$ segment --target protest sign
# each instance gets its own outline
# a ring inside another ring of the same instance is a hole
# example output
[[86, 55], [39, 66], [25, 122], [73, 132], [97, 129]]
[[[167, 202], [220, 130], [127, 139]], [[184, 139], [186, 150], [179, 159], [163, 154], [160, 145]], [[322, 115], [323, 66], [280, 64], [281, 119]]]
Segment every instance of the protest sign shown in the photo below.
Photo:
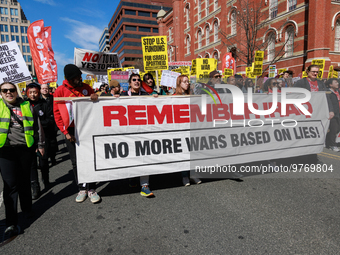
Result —
[[284, 71], [285, 72], [287, 69], [288, 68], [283, 68], [278, 70], [278, 74], [281, 74], [280, 77], [281, 78], [284, 76], [282, 75]]
[[[310, 101], [303, 104], [313, 115], [307, 116], [301, 113], [295, 105], [291, 104], [287, 105], [287, 115], [282, 115], [280, 103], [273, 113], [268, 116], [250, 114], [249, 109], [242, 115], [233, 115], [232, 94], [219, 94], [223, 103], [215, 105], [211, 98], [207, 96], [206, 115], [202, 115], [202, 105], [200, 97], [183, 96], [154, 98], [150, 97], [120, 97], [119, 99], [103, 100], [93, 103], [88, 99], [80, 99], [74, 100], [77, 147], [77, 155], [78, 177], [80, 183], [98, 182], [156, 174], [178, 172], [195, 169], [195, 166], [242, 164], [249, 162], [299, 156], [322, 152], [329, 122], [326, 96], [324, 92], [313, 93]], [[272, 95], [263, 95], [253, 94], [253, 104], [258, 106], [258, 110], [265, 110], [272, 107]], [[301, 99], [305, 95], [297, 94], [288, 94], [289, 98]], [[216, 124], [216, 118], [221, 122]], [[278, 101], [282, 102], [279, 95]]]
[[168, 68], [167, 44], [167, 37], [165, 36], [154, 36], [150, 37], [141, 37], [143, 54], [144, 69], [145, 71], [162, 70], [167, 70]]
[[269, 78], [274, 78], [276, 75], [276, 65], [269, 65]]
[[257, 76], [261, 76], [262, 74], [263, 63], [264, 55], [264, 51], [256, 51], [255, 54], [255, 58], [253, 71], [253, 75]]
[[311, 65], [318, 65], [319, 67], [319, 72], [317, 78], [322, 79], [325, 66], [325, 59], [314, 59], [313, 61], [312, 59]]
[[304, 78], [308, 77], [308, 75], [306, 71], [303, 71], [302, 74], [302, 78]]
[[111, 80], [117, 80], [124, 91], [127, 91], [128, 89], [128, 80], [130, 76], [129, 70], [125, 71], [111, 71]]
[[22, 83], [17, 83], [18, 86], [21, 90], [26, 88], [26, 82], [20, 82]]
[[16, 42], [12, 40], [12, 42], [5, 43], [0, 45], [0, 83], [5, 82], [19, 83], [25, 81], [31, 80], [32, 78], [18, 46]]
[[88, 50], [83, 49], [75, 48], [74, 53], [74, 63], [82, 72], [95, 75], [98, 74], [104, 75], [107, 73], [107, 69], [114, 68], [121, 68], [121, 64], [118, 57], [118, 54], [116, 53], [100, 52]]
[[233, 74], [234, 70], [232, 69], [225, 68], [224, 70], [224, 74], [223, 78], [227, 78], [231, 76], [233, 76]]
[[49, 87], [54, 88], [56, 88], [57, 87], [57, 83], [55, 82], [50, 82], [49, 85]]
[[193, 59], [192, 61], [191, 72], [190, 76], [196, 76], [196, 59]]
[[124, 71], [131, 69], [135, 69], [135, 68], [131, 66], [132, 67], [124, 67], [123, 70]]
[[111, 80], [111, 72], [114, 71], [123, 71], [123, 68], [113, 68], [111, 69], [107, 69], [108, 82], [112, 81]]
[[180, 76], [180, 73], [175, 72], [167, 70], [163, 70], [162, 72], [160, 85], [176, 88], [176, 85], [177, 77]]
[[248, 78], [252, 78], [253, 79], [257, 77], [254, 75], [253, 74], [253, 67], [246, 67], [246, 75]]
[[200, 58], [196, 59], [196, 71], [197, 75], [200, 80], [205, 80], [209, 79], [209, 74], [217, 68], [216, 64], [216, 60], [213, 58]]
[[230, 69], [234, 70], [235, 68], [235, 60], [232, 56], [232, 53], [230, 52], [226, 53], [225, 53], [222, 59], [222, 70], [229, 69]]

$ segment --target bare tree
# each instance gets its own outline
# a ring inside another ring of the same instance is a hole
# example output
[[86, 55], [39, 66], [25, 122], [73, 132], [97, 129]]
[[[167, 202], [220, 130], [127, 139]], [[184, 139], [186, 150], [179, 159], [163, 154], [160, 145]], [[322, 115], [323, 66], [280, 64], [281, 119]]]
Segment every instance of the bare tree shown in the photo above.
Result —
[[[237, 0], [235, 6], [238, 6], [230, 13], [229, 22], [231, 25], [231, 34], [225, 30], [221, 30], [220, 33], [222, 36], [222, 41], [237, 60], [247, 65], [248, 67], [252, 65], [256, 51], [260, 50], [265, 52], [265, 59], [268, 54], [268, 47], [270, 47], [273, 42], [275, 43], [276, 39], [273, 33], [270, 33], [264, 37], [265, 27], [270, 24], [269, 13], [273, 13], [273, 11], [263, 11], [265, 5], [263, 0]], [[286, 52], [286, 45], [290, 38], [286, 38], [286, 40], [281, 47], [274, 47], [274, 49], [270, 50], [270, 58], [271, 60], [267, 68], [263, 69], [263, 73], [268, 68], [270, 64], [273, 64], [285, 56]]]

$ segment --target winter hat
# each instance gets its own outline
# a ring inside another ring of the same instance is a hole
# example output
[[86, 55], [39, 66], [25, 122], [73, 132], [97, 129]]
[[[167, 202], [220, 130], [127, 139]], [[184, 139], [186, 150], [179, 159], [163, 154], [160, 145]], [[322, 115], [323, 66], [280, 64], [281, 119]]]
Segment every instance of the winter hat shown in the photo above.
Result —
[[72, 64], [67, 64], [64, 68], [64, 75], [67, 81], [68, 80], [72, 80], [72, 79], [77, 77], [81, 75], [82, 73], [78, 67], [76, 65]]
[[116, 87], [120, 86], [119, 82], [116, 80], [111, 80], [110, 83], [110, 88]]

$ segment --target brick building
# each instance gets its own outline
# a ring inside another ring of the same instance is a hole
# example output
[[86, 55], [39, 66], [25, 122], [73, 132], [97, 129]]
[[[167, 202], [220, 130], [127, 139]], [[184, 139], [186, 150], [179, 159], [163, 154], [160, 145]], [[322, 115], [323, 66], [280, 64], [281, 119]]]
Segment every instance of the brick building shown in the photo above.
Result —
[[[266, 42], [264, 64], [265, 68], [281, 50], [281, 57], [276, 63], [277, 69], [286, 68], [293, 71], [295, 76], [301, 73], [310, 63], [313, 59], [326, 59], [326, 64], [323, 78], [327, 77], [328, 69], [331, 64], [335, 66], [340, 65], [340, 1], [322, 0], [263, 0], [261, 7], [262, 16], [259, 24], [263, 25], [257, 35], [257, 42]], [[237, 72], [244, 72], [246, 64], [238, 60], [238, 51], [244, 51], [244, 41], [239, 41], [230, 47], [226, 38], [241, 38], [242, 31], [236, 18], [241, 10], [241, 4], [246, 3], [247, 5], [260, 4], [261, 0], [233, 0], [229, 1], [211, 0], [172, 0], [172, 9], [167, 12], [160, 11], [157, 18], [159, 26], [159, 34], [168, 36], [168, 46], [169, 61], [187, 61], [197, 58], [218, 58], [218, 69], [222, 68], [221, 59], [226, 52], [232, 51], [236, 58]]]
[[145, 0], [121, 0], [108, 26], [109, 30], [109, 38], [110, 52], [117, 52], [120, 60], [123, 67], [136, 65], [136, 61], [142, 63], [142, 54], [141, 37], [146, 36], [154, 36], [159, 34], [158, 25], [156, 20], [157, 14], [162, 8], [166, 11], [170, 10], [171, 6], [171, 0], [161, 0], [157, 1]]

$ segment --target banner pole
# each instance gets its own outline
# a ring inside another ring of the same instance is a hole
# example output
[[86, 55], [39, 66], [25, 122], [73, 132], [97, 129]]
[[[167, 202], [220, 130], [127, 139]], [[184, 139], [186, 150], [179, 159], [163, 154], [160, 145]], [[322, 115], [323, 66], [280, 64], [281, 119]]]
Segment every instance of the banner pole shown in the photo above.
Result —
[[156, 81], [157, 89], [157, 93], [161, 92], [160, 91], [158, 79], [158, 70], [154, 71], [156, 72]]

